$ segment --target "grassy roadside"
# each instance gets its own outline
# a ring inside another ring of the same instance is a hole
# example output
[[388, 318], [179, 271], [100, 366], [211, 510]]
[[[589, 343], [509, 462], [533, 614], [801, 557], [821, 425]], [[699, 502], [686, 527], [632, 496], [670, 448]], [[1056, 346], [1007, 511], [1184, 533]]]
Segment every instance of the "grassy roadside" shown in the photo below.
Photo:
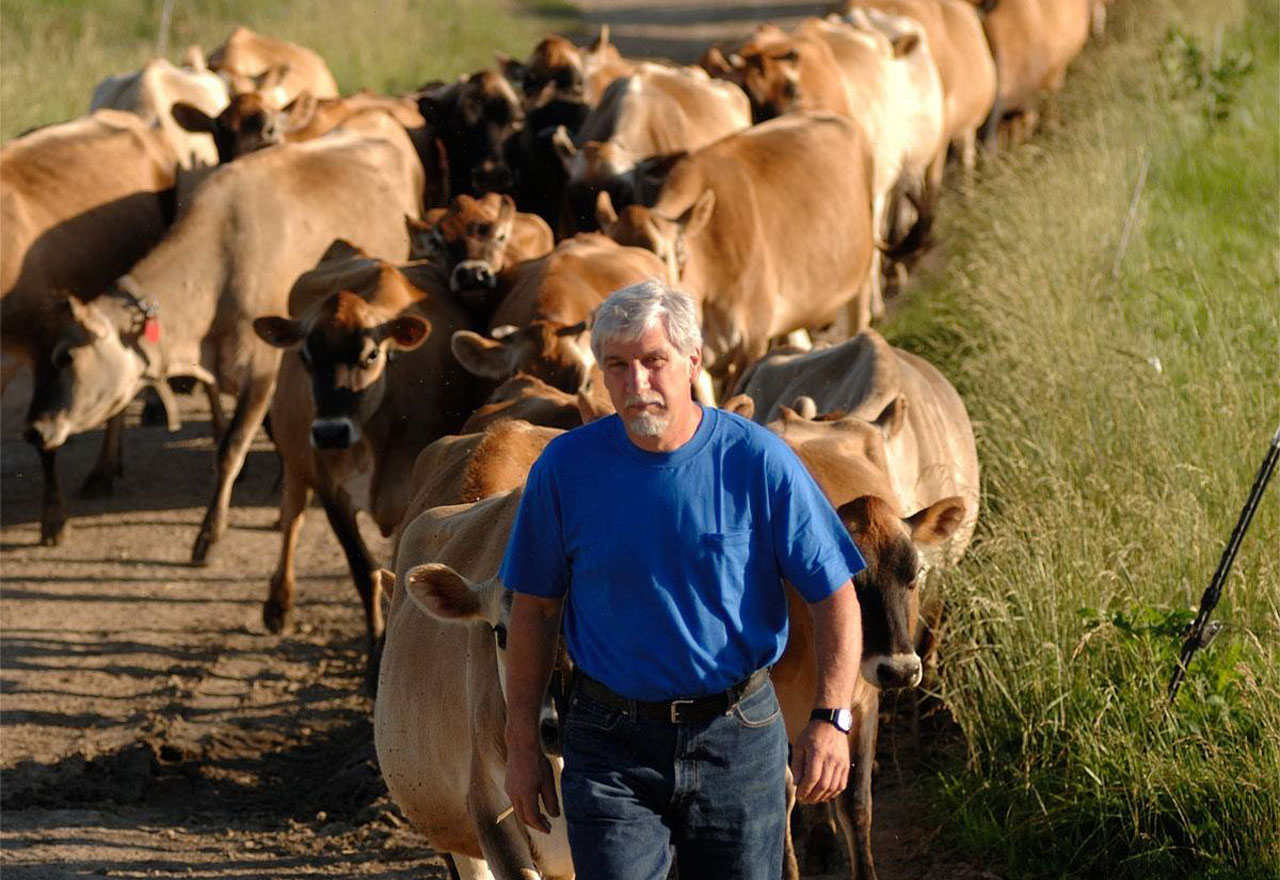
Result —
[[[523, 57], [540, 37], [556, 24], [557, 7], [518, 6], [509, 0], [380, 0], [370, 3], [344, 3], [331, 0], [298, 0], [288, 3], [264, 3], [253, 0], [175, 0], [167, 56], [177, 62], [186, 46], [194, 43], [211, 52], [237, 23], [314, 48], [325, 58], [344, 93], [364, 87], [387, 93], [409, 90], [431, 78], [449, 78], [491, 64], [496, 49]], [[87, 110], [94, 86], [108, 75], [135, 70], [155, 53], [164, 0], [0, 0], [0, 138], [7, 139], [29, 128], [82, 115]]]
[[[941, 697], [963, 733], [966, 753], [937, 773], [937, 795], [951, 838], [1013, 877], [1280, 877], [1280, 497], [1280, 485], [1269, 488], [1216, 614], [1228, 627], [1195, 661], [1175, 712], [1165, 716], [1163, 694], [1180, 646], [1179, 633], [1211, 575], [1280, 416], [1280, 18], [1274, 3], [1129, 0], [1116, 6], [1107, 43], [1091, 46], [1067, 82], [1062, 129], [991, 165], [969, 197], [944, 208], [945, 268], [916, 291], [885, 329], [892, 341], [932, 358], [964, 394], [979, 434], [985, 497], [978, 538], [961, 570], [946, 586], [950, 628], [944, 646]], [[1201, 65], [1212, 64], [1216, 37], [1223, 90], [1175, 86], [1199, 47]], [[1118, 272], [1114, 272], [1144, 156], [1148, 168]], [[1230, 65], [1248, 54], [1253, 70], [1233, 77]], [[1235, 94], [1226, 119], [1209, 120]]]

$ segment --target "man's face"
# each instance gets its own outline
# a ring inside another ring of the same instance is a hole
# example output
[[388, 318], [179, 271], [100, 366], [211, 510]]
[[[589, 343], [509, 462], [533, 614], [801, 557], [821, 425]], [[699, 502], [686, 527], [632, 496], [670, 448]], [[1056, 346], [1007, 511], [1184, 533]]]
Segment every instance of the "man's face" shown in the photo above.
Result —
[[603, 348], [603, 369], [606, 387], [615, 408], [631, 434], [648, 437], [661, 437], [670, 426], [673, 417], [685, 407], [693, 406], [691, 395], [691, 380], [697, 368], [699, 355], [681, 355], [673, 346], [660, 322], [645, 331], [639, 338], [628, 342], [610, 341]]

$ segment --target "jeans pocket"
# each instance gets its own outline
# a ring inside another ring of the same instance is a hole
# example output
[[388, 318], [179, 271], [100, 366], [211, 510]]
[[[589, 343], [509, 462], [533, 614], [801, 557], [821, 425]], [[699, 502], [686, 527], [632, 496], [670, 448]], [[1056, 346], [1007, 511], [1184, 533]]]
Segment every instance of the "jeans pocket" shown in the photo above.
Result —
[[601, 732], [610, 732], [616, 728], [624, 715], [623, 711], [575, 693], [571, 699], [565, 724], [567, 729], [578, 728]]
[[774, 723], [781, 717], [782, 711], [775, 694], [771, 682], [767, 683], [754, 693], [740, 700], [733, 709], [733, 713], [742, 726], [749, 729], [764, 728]]

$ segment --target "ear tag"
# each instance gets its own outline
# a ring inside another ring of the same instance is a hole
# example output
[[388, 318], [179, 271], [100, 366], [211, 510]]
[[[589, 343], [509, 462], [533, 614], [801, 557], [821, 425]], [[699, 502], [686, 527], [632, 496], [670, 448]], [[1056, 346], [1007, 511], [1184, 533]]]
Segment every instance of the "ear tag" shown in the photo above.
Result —
[[158, 343], [160, 336], [160, 326], [157, 319], [154, 315], [148, 315], [145, 319], [143, 327], [143, 336], [146, 341], [153, 344]]

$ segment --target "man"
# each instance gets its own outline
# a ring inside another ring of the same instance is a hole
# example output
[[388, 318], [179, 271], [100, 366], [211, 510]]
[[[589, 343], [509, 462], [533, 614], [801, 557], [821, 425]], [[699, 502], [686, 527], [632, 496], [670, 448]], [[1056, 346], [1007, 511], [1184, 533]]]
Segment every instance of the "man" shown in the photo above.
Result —
[[518, 817], [535, 830], [551, 828], [538, 804], [559, 815], [552, 771], [539, 746], [538, 719], [564, 611], [564, 634], [578, 673], [564, 725], [562, 791], [574, 865], [580, 878], [666, 878], [672, 845], [683, 877], [776, 878], [781, 874], [785, 817], [787, 734], [767, 672], [787, 643], [787, 605], [780, 577], [785, 577], [812, 606], [820, 670], [815, 716], [793, 747], [792, 768], [800, 801], [827, 801], [844, 790], [849, 770], [847, 713], [861, 656], [860, 613], [851, 578], [864, 564], [843, 526], [803, 466], [780, 438], [743, 418], [697, 404], [691, 396], [702, 344], [694, 305], [687, 296], [652, 280], [616, 291], [596, 312], [591, 344], [618, 414], [570, 432], [550, 443], [531, 471], [500, 574], [515, 593], [508, 632], [507, 792]]

